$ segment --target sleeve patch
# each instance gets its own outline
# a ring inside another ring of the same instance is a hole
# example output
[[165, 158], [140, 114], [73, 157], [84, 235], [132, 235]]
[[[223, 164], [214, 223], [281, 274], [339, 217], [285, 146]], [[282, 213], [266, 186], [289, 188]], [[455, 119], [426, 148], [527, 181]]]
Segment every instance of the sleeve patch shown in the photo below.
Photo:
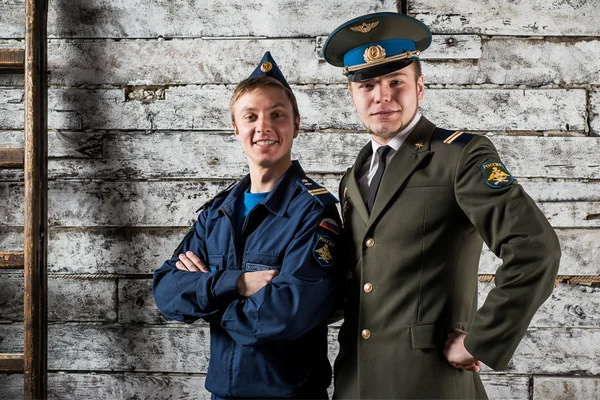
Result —
[[321, 227], [330, 231], [336, 234], [337, 235], [339, 235], [339, 229], [338, 225], [334, 219], [330, 218], [325, 218], [319, 223], [319, 227]]
[[327, 236], [316, 233], [316, 241], [313, 247], [312, 253], [315, 260], [323, 267], [330, 267], [333, 265], [335, 252], [335, 242]]
[[503, 188], [513, 184], [514, 178], [504, 165], [503, 163], [490, 160], [488, 160], [479, 165], [482, 171], [484, 182], [489, 186], [495, 189]]

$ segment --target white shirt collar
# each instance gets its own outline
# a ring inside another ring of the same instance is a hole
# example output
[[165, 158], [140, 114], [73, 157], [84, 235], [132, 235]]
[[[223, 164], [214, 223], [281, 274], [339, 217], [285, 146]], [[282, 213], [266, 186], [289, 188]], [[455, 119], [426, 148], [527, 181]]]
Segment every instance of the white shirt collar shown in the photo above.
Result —
[[[412, 121], [402, 130], [395, 135], [387, 144], [387, 145], [391, 147], [393, 151], [385, 158], [387, 159], [398, 150], [408, 135], [414, 128], [421, 118], [421, 113], [417, 112], [414, 117]], [[377, 142], [372, 138], [371, 140], [373, 155], [375, 155], [378, 148], [385, 145], [383, 145]], [[375, 160], [377, 162], [377, 157], [372, 156], [371, 158], [370, 169], [373, 169]]]

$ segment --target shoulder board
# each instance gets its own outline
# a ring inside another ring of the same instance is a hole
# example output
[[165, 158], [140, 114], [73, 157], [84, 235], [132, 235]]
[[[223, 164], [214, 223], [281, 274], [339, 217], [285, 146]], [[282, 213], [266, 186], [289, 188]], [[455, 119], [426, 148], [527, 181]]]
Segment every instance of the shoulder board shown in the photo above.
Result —
[[305, 177], [297, 181], [298, 185], [306, 192], [312, 196], [314, 200], [318, 202], [322, 205], [336, 204], [338, 201], [327, 189], [317, 183], [313, 180], [307, 177]]
[[448, 130], [440, 128], [436, 128], [432, 137], [431, 141], [440, 141], [446, 144], [453, 144], [458, 145], [462, 147], [466, 146], [470, 141], [479, 135], [467, 133], [462, 131], [456, 131]]
[[237, 183], [238, 182], [233, 182], [225, 189], [220, 192], [214, 197], [206, 202], [202, 205], [196, 211], [196, 213], [200, 212], [208, 207], [217, 199], [221, 197], [224, 197], [229, 194], [229, 193], [232, 189]]

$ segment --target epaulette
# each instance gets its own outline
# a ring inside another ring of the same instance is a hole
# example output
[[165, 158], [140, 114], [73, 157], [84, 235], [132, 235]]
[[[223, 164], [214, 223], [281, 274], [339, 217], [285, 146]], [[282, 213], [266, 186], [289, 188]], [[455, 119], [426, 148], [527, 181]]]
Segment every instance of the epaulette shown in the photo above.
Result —
[[462, 131], [456, 131], [448, 130], [440, 128], [436, 128], [434, 132], [431, 141], [440, 141], [446, 144], [454, 144], [463, 147], [467, 144], [473, 139], [479, 136], [479, 135], [467, 133]]
[[224, 196], [228, 195], [231, 190], [236, 184], [238, 182], [233, 182], [225, 189], [220, 192], [211, 199], [206, 202], [200, 206], [201, 207], [196, 210], [196, 213], [200, 212], [211, 205], [215, 200], [221, 197], [226, 197]]
[[330, 193], [327, 189], [317, 183], [313, 180], [307, 177], [305, 177], [297, 181], [298, 185], [306, 192], [310, 194], [313, 198], [323, 206], [331, 204], [335, 204], [339, 202], [334, 195]]

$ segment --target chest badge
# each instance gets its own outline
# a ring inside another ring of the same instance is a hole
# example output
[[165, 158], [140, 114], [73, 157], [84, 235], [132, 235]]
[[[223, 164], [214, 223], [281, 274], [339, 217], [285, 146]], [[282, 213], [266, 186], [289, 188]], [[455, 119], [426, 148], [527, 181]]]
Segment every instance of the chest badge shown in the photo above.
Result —
[[503, 163], [489, 160], [479, 165], [483, 174], [484, 182], [489, 186], [496, 189], [501, 188], [508, 186], [514, 182], [514, 178], [504, 165]]

